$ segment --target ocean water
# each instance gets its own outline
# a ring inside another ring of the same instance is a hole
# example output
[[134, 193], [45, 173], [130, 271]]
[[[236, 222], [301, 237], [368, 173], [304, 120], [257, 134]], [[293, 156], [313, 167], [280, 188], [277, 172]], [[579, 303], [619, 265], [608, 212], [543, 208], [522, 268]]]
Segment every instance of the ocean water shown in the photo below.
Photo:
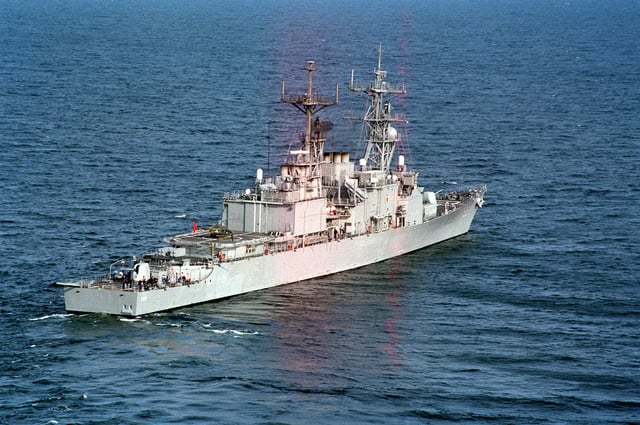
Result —
[[[354, 1], [2, 0], [0, 12], [0, 424], [156, 424], [181, 423], [266, 424], [336, 423], [387, 424], [640, 424], [640, 3], [636, 0], [543, 0], [532, 2], [509, 0]], [[102, 273], [116, 258], [143, 253], [161, 245], [163, 237], [190, 230], [191, 220], [210, 225], [219, 218], [222, 194], [249, 186], [258, 167], [273, 170], [302, 127], [300, 113], [279, 102], [282, 79], [288, 92], [304, 91], [304, 62], [317, 61], [316, 84], [328, 96], [340, 84], [340, 105], [326, 111], [334, 126], [326, 148], [357, 150], [360, 129], [342, 115], [363, 109], [364, 100], [347, 92], [352, 68], [360, 81], [371, 77], [380, 43], [390, 81], [406, 81], [409, 92], [394, 103], [409, 118], [403, 149], [410, 167], [420, 171], [420, 183], [433, 190], [488, 184], [489, 191], [469, 234], [428, 249], [352, 271], [138, 319], [65, 314], [61, 289], [52, 282]]]

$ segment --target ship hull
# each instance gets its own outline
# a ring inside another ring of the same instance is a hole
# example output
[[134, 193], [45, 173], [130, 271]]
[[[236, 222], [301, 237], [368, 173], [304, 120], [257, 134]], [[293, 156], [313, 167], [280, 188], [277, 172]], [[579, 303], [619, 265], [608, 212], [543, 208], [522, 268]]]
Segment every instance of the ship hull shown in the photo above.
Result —
[[193, 284], [143, 291], [104, 289], [88, 285], [66, 286], [64, 290], [65, 306], [68, 312], [101, 313], [129, 316], [135, 316], [164, 311], [215, 300], [353, 269], [418, 250], [467, 233], [475, 214], [477, 206], [475, 202], [469, 202], [452, 212], [424, 223], [307, 246], [294, 250], [223, 262], [215, 266], [207, 278]]

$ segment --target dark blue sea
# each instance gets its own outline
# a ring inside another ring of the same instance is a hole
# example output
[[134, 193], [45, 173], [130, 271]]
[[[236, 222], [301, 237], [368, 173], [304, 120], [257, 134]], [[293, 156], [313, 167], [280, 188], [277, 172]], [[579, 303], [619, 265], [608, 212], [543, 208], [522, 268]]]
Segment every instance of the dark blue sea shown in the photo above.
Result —
[[[283, 0], [0, 0], [0, 424], [640, 424], [640, 1], [546, 0], [305, 1]], [[409, 167], [420, 172], [420, 183], [433, 191], [487, 184], [486, 204], [478, 213], [469, 234], [428, 249], [352, 271], [138, 319], [65, 314], [62, 289], [53, 282], [101, 274], [118, 258], [145, 253], [163, 244], [163, 237], [190, 231], [192, 220], [204, 225], [218, 222], [223, 193], [251, 187], [258, 166], [273, 171], [303, 128], [301, 113], [279, 101], [282, 79], [289, 93], [305, 92], [305, 61], [316, 60], [315, 86], [328, 98], [340, 84], [340, 105], [325, 111], [333, 125], [326, 150], [350, 150], [357, 159], [361, 127], [342, 116], [363, 111], [367, 100], [348, 91], [352, 68], [360, 82], [372, 77], [380, 44], [383, 50], [382, 65], [392, 82], [406, 82], [409, 93], [395, 100], [395, 110], [408, 116], [403, 145]]]

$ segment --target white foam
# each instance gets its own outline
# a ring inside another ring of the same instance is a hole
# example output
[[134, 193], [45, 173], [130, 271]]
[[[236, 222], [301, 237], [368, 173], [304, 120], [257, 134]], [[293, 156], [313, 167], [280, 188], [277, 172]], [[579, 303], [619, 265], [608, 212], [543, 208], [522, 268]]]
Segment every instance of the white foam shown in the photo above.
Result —
[[125, 322], [133, 323], [138, 322], [147, 323], [145, 324], [151, 323], [147, 320], [142, 318], [136, 317], [133, 318], [119, 317], [119, 320]]
[[154, 325], [159, 326], [177, 327], [179, 328], [184, 326], [183, 324], [177, 323], [157, 323]]
[[206, 329], [214, 333], [219, 334], [232, 334], [237, 336], [246, 335], [259, 335], [259, 332], [242, 331], [231, 329], [211, 329], [212, 325], [211, 323], [200, 323], [201, 326]]
[[41, 317], [35, 318], [31, 318], [28, 320], [32, 321], [35, 321], [44, 320], [52, 318], [64, 318], [69, 317], [74, 315], [72, 314], [54, 314], [50, 315], [46, 315]]
[[222, 329], [224, 330], [213, 329], [212, 331], [217, 334], [232, 334], [237, 336], [246, 335], [259, 335], [259, 332], [240, 331], [231, 329]]

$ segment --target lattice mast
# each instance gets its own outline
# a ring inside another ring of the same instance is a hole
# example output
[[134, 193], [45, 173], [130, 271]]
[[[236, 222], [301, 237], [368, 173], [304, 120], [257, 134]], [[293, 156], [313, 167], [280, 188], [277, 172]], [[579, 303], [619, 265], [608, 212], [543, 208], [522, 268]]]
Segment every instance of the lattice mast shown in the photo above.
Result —
[[381, 68], [382, 47], [380, 46], [378, 52], [378, 64], [374, 72], [375, 80], [366, 86], [360, 86], [354, 83], [354, 71], [349, 86], [350, 90], [368, 95], [369, 101], [369, 106], [364, 117], [360, 118], [366, 125], [366, 145], [364, 158], [367, 170], [377, 170], [385, 172], [389, 171], [396, 144], [401, 139], [395, 128], [390, 123], [407, 123], [406, 119], [400, 115], [391, 113], [392, 108], [389, 99], [407, 92], [404, 82], [400, 85], [392, 85], [384, 81], [387, 75]]
[[307, 92], [303, 95], [299, 95], [285, 96], [284, 81], [282, 83], [282, 102], [291, 104], [306, 115], [306, 120], [305, 132], [301, 141], [301, 152], [305, 152], [304, 156], [307, 157], [305, 161], [308, 168], [308, 178], [320, 177], [320, 165], [323, 161], [324, 144], [326, 140], [324, 132], [332, 126], [329, 122], [323, 123], [318, 116], [314, 121], [313, 116], [321, 110], [328, 106], [332, 106], [338, 104], [338, 85], [336, 85], [336, 90], [335, 99], [331, 100], [321, 97], [318, 93], [313, 91], [313, 79], [312, 74], [317, 68], [315, 61], [308, 61], [304, 68], [308, 73], [308, 81]]

